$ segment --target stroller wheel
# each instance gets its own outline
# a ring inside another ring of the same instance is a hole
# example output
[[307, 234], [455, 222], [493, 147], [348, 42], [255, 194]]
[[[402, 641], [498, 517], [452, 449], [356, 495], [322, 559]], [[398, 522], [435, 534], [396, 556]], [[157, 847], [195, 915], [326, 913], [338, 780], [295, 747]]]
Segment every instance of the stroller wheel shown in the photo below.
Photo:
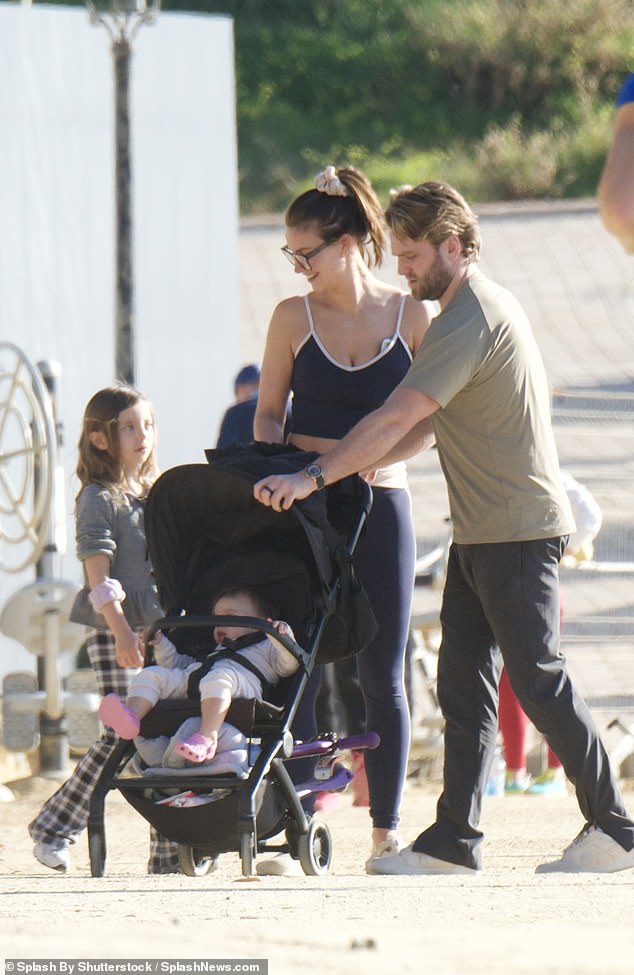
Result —
[[306, 875], [316, 876], [326, 874], [330, 866], [332, 855], [332, 844], [331, 835], [328, 827], [325, 823], [311, 820], [307, 834], [300, 834], [297, 839], [297, 847], [298, 857], [303, 870]]
[[219, 859], [219, 854], [207, 853], [196, 847], [179, 845], [178, 850], [179, 864], [182, 871], [186, 875], [191, 877], [200, 876], [204, 876], [215, 871], [218, 867]]

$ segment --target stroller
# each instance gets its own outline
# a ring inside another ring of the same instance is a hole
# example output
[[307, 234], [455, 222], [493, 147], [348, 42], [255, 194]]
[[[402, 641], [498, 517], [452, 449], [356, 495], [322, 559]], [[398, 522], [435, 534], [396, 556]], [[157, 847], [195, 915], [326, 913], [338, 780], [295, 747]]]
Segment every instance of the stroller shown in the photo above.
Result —
[[[301, 800], [311, 793], [345, 789], [353, 774], [340, 759], [345, 750], [378, 747], [378, 736], [371, 732], [340, 740], [331, 732], [310, 741], [294, 741], [290, 728], [304, 690], [315, 665], [358, 652], [372, 640], [377, 628], [368, 599], [354, 572], [353, 554], [372, 503], [371, 488], [355, 475], [278, 513], [254, 500], [253, 484], [267, 474], [300, 472], [316, 455], [287, 446], [254, 443], [207, 451], [208, 464], [191, 464], [169, 470], [157, 480], [148, 497], [145, 516], [147, 541], [165, 617], [155, 622], [146, 635], [146, 647], [158, 629], [166, 632], [179, 651], [204, 660], [213, 644], [213, 628], [221, 625], [248, 626], [274, 637], [297, 657], [299, 669], [273, 687], [272, 701], [234, 700], [225, 719], [246, 736], [248, 763], [241, 773], [219, 769], [218, 763], [179, 769], [147, 766], [132, 741], [119, 741], [106, 764], [92, 798], [87, 826], [91, 875], [104, 876], [106, 856], [104, 812], [107, 792], [117, 788], [128, 802], [164, 836], [178, 843], [180, 868], [187, 876], [202, 876], [215, 869], [220, 853], [239, 852], [243, 876], [253, 876], [256, 856], [262, 851], [288, 852], [309, 876], [328, 872], [333, 848], [328, 826], [305, 813]], [[266, 619], [208, 615], [212, 594], [235, 587], [255, 588], [278, 608], [279, 617], [291, 624], [295, 639], [279, 634]], [[174, 735], [183, 723], [199, 714], [200, 700], [172, 701], [160, 701], [141, 722], [141, 736], [149, 740]], [[295, 785], [287, 768], [295, 759], [316, 759], [311, 779]], [[284, 833], [284, 839], [275, 846], [265, 842]]]

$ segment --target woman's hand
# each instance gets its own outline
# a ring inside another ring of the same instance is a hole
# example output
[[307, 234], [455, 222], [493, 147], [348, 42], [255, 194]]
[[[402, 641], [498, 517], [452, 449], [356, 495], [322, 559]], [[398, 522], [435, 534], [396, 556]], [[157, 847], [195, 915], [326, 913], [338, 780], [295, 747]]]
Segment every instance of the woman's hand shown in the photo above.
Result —
[[288, 510], [296, 500], [301, 500], [309, 496], [316, 488], [316, 483], [302, 472], [292, 475], [271, 475], [257, 482], [254, 486], [253, 491], [255, 499], [266, 506], [270, 506], [277, 511]]

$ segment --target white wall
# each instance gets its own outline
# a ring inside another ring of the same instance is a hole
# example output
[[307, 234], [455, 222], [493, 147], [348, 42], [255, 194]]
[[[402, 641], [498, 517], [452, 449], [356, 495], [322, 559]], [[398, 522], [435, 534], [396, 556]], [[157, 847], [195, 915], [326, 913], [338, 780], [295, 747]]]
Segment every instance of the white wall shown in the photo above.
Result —
[[[80, 419], [89, 395], [114, 379], [114, 215], [113, 74], [109, 40], [105, 28], [91, 25], [85, 9], [1, 4], [0, 9], [0, 341], [14, 341], [32, 362], [57, 359], [62, 365], [58, 417], [64, 427], [63, 465], [65, 470], [68, 549], [60, 573], [67, 579], [80, 578], [73, 552], [72, 501], [78, 486], [73, 476]], [[232, 395], [232, 377], [239, 366], [238, 215], [232, 20], [228, 17], [162, 14], [153, 26], [143, 26], [136, 37], [131, 78], [137, 384], [156, 405], [161, 467], [204, 460], [203, 448], [213, 445], [221, 413]], [[18, 650], [18, 644], [0, 637], [0, 673], [33, 665], [33, 658]], [[34, 569], [12, 576], [0, 570], [0, 607], [9, 594], [33, 578]]]

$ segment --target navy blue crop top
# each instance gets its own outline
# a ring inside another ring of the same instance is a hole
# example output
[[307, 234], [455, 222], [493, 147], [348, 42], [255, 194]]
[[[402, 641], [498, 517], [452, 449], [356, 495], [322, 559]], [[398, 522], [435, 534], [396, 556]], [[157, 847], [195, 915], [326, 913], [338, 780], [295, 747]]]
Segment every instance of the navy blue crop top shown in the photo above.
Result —
[[296, 352], [291, 383], [292, 401], [291, 432], [302, 435], [335, 439], [341, 439], [367, 414], [382, 405], [408, 371], [412, 360], [410, 349], [399, 333], [406, 295], [402, 295], [395, 328], [392, 338], [386, 339], [380, 352], [366, 363], [358, 366], [347, 366], [337, 362], [328, 352], [315, 332], [308, 296], [304, 300], [310, 330]]

